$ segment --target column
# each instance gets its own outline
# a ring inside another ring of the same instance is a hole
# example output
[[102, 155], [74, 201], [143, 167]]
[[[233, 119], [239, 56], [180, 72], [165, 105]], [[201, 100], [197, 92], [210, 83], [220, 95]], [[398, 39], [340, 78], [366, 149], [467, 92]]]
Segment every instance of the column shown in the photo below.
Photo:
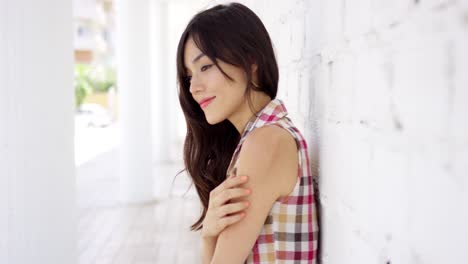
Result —
[[151, 98], [150, 57], [150, 0], [116, 0], [117, 62], [119, 102], [120, 129], [121, 135], [120, 160], [120, 200], [125, 203], [137, 203], [146, 202], [153, 199], [152, 166]]
[[153, 150], [155, 163], [163, 163], [169, 161], [169, 154], [170, 143], [168, 139], [170, 137], [168, 125], [170, 123], [169, 112], [168, 110], [171, 106], [168, 96], [171, 92], [175, 93], [175, 91], [170, 91], [168, 83], [169, 67], [175, 66], [175, 58], [173, 58], [173, 64], [169, 64], [168, 53], [168, 42], [167, 5], [166, 1], [160, 0], [153, 0], [151, 10], [151, 29], [152, 65], [152, 92], [153, 134]]
[[172, 175], [168, 166], [170, 159], [171, 133], [172, 135], [171, 126], [175, 121], [170, 109], [176, 101], [172, 101], [168, 96], [172, 93], [176, 93], [176, 90], [171, 91], [173, 85], [169, 85], [169, 67], [175, 67], [175, 57], [170, 62], [168, 48], [168, 26], [167, 13], [168, 3], [164, 0], [151, 0], [151, 26], [152, 68], [151, 72], [152, 82], [152, 109], [153, 119], [152, 123], [153, 127], [153, 161], [154, 165], [155, 197], [159, 199], [167, 197], [171, 189], [172, 178], [176, 175]]
[[51, 264], [76, 263], [76, 209], [75, 200], [74, 141], [73, 39], [72, 1], [1, 0], [0, 5], [0, 263], [24, 264], [31, 263], [46, 263]]

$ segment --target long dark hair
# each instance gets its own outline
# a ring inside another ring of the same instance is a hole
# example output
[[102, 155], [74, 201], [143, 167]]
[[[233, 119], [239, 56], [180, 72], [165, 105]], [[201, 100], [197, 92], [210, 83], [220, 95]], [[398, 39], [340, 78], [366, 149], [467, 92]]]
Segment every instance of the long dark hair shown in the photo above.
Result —
[[240, 135], [236, 128], [228, 120], [212, 125], [208, 123], [202, 110], [190, 93], [190, 82], [187, 78], [184, 63], [184, 48], [188, 38], [192, 37], [198, 48], [209, 58], [228, 80], [235, 81], [217, 64], [217, 59], [240, 68], [247, 73], [252, 73], [251, 64], [257, 63], [258, 87], [251, 85], [252, 78], [251, 74], [247, 74], [247, 86], [245, 95], [251, 108], [250, 94], [252, 90], [264, 92], [273, 99], [276, 97], [279, 76], [277, 64], [271, 40], [265, 27], [257, 15], [244, 5], [237, 3], [231, 3], [227, 5], [217, 5], [209, 9], [197, 13], [188, 24], [179, 41], [177, 52], [177, 76], [179, 100], [185, 117], [187, 129], [183, 152], [185, 168], [192, 179], [203, 207], [203, 211], [199, 219], [191, 226], [191, 230], [200, 230], [208, 208], [210, 192], [226, 179], [226, 173], [234, 151], [240, 140]]

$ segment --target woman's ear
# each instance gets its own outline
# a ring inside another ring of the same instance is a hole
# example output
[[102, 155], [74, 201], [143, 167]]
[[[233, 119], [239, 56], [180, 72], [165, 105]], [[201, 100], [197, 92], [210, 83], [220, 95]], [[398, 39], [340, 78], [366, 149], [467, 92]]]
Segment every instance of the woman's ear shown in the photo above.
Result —
[[258, 67], [256, 63], [255, 63], [251, 65], [252, 69], [252, 73], [255, 73], [257, 71]]
[[252, 74], [256, 72], [258, 68], [258, 66], [253, 56], [249, 55], [249, 60], [251, 64], [251, 66]]

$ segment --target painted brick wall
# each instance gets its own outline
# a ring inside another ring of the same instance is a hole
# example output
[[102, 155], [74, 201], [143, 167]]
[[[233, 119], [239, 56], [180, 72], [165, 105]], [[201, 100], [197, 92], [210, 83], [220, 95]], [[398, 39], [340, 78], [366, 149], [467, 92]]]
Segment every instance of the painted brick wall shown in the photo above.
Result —
[[395, 1], [382, 0], [270, 1], [246, 0], [241, 2], [249, 6], [259, 15], [272, 36], [280, 67], [279, 97], [284, 99], [293, 120], [308, 139], [315, 174], [319, 176], [321, 219], [321, 263], [339, 264], [346, 263], [405, 263], [409, 264], [450, 263], [466, 263], [468, 256], [466, 239], [468, 232], [468, 96], [468, 1], [431, 0]]

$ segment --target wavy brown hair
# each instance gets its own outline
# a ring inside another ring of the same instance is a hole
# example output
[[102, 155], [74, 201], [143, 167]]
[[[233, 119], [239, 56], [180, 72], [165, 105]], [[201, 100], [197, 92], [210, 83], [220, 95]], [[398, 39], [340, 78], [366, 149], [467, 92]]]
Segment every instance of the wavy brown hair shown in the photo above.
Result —
[[184, 62], [184, 46], [191, 36], [197, 46], [215, 65], [229, 81], [234, 81], [217, 63], [217, 59], [240, 68], [247, 73], [252, 73], [252, 63], [257, 63], [258, 88], [251, 84], [252, 78], [251, 74], [246, 74], [248, 85], [245, 94], [251, 108], [250, 94], [252, 90], [264, 92], [273, 99], [276, 97], [279, 76], [277, 64], [273, 48], [268, 32], [257, 15], [244, 5], [237, 3], [231, 3], [227, 5], [218, 5], [198, 13], [191, 19], [181, 36], [177, 50], [177, 74], [179, 101], [186, 120], [187, 129], [183, 152], [185, 169], [191, 178], [203, 206], [203, 212], [197, 221], [191, 226], [191, 230], [200, 230], [208, 208], [210, 192], [226, 179], [226, 173], [234, 151], [240, 140], [240, 135], [236, 128], [227, 120], [211, 126], [207, 121], [203, 111], [190, 92], [190, 81], [187, 77]]

